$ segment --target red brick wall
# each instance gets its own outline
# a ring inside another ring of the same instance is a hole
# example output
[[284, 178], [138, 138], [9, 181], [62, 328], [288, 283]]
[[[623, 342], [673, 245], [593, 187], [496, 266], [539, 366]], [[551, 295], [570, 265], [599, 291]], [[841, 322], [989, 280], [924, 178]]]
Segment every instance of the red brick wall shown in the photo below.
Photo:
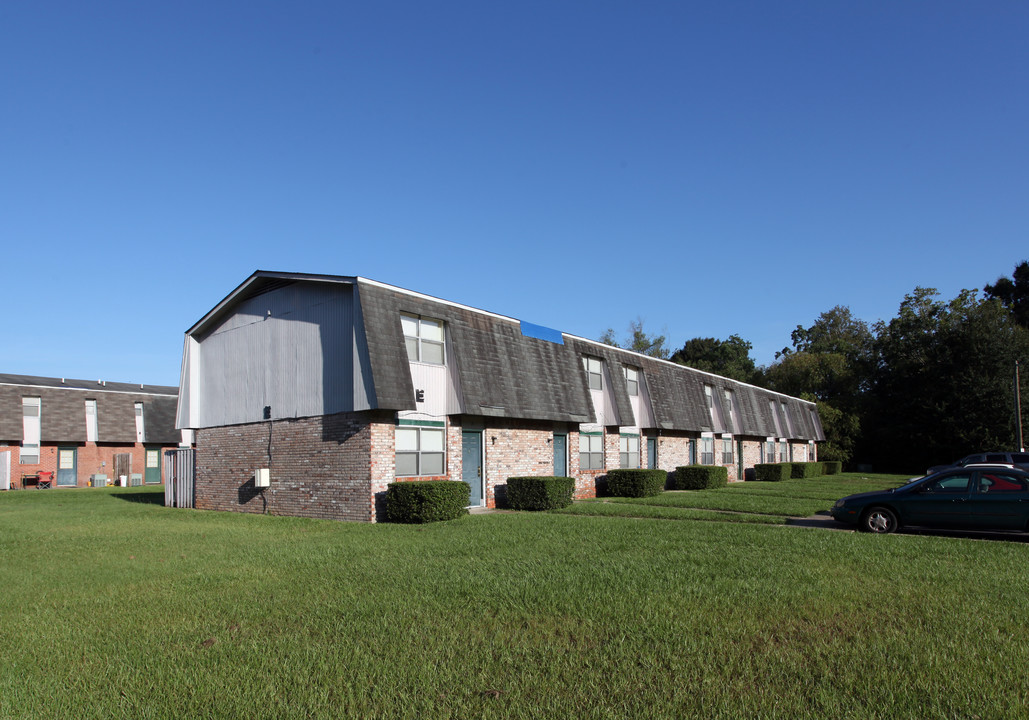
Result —
[[[114, 474], [114, 455], [127, 453], [131, 455], [131, 472], [145, 475], [145, 446], [137, 443], [131, 446], [100, 444], [88, 442], [82, 444], [71, 443], [58, 445], [48, 444], [41, 445], [39, 458], [41, 462], [34, 464], [20, 464], [20, 446], [15, 445], [0, 447], [0, 451], [11, 451], [11, 484], [12, 488], [21, 486], [22, 475], [34, 475], [41, 471], [54, 473], [53, 487], [57, 488], [56, 481], [58, 447], [76, 447], [76, 468], [77, 482], [75, 487], [88, 487], [91, 476], [95, 474], [105, 474], [112, 483], [117, 479]], [[163, 482], [163, 452], [172, 447], [161, 448]]]
[[[343, 413], [329, 416], [293, 419], [197, 430], [196, 435], [196, 508], [346, 520], [370, 521], [375, 519], [375, 496], [372, 491], [373, 470], [378, 488], [385, 473], [392, 475], [392, 424], [388, 425], [389, 439], [384, 428], [372, 422], [374, 415]], [[270, 488], [254, 488], [254, 471], [259, 468], [270, 468]]]

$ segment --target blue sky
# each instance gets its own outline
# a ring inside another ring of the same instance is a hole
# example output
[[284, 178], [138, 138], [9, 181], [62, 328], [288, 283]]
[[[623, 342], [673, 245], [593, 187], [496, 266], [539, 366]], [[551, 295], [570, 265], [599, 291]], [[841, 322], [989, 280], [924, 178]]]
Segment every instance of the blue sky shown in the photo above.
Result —
[[937, 287], [945, 298], [992, 281], [1029, 257], [1029, 8], [1026, 2], [532, 2], [60, 2], [13, 0], [0, 4], [0, 232], [6, 331], [0, 345], [0, 372], [177, 385], [184, 331], [256, 269], [360, 275], [595, 339], [609, 326], [621, 335], [638, 315], [674, 349], [690, 338], [739, 335], [752, 342], [757, 363], [769, 364], [797, 325], [840, 303], [865, 320], [889, 319], [915, 286]]

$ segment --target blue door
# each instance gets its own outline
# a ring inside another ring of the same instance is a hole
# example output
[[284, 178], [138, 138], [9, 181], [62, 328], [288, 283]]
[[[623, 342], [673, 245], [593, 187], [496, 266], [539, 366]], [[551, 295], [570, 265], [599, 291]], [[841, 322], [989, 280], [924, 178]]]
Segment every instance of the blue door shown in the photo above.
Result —
[[567, 435], [555, 433], [553, 438], [554, 460], [554, 476], [559, 477], [567, 476]]
[[479, 507], [483, 505], [483, 486], [481, 433], [465, 431], [462, 435], [462, 480], [470, 486], [470, 506]]

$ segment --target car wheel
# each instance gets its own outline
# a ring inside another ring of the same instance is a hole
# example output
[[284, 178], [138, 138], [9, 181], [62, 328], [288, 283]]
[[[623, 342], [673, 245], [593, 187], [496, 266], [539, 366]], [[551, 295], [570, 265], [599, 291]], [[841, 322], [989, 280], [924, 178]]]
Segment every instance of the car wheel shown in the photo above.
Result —
[[897, 529], [898, 523], [896, 514], [891, 510], [886, 507], [873, 507], [866, 511], [862, 517], [861, 525], [861, 529], [867, 532], [882, 534], [891, 533]]

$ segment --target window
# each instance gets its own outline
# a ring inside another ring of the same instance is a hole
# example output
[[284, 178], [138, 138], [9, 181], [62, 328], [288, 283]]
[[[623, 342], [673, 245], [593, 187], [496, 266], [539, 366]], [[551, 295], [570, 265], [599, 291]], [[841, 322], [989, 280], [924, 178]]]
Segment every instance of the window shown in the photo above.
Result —
[[587, 433], [581, 432], [579, 436], [580, 442], [580, 470], [587, 470], [602, 469], [604, 465], [603, 436], [602, 433]]
[[639, 393], [639, 389], [638, 370], [633, 368], [625, 367], [623, 368], [625, 376], [627, 391], [630, 396], [637, 396]]
[[142, 401], [135, 403], [135, 415], [136, 439], [138, 443], [143, 443], [145, 435], [144, 420], [144, 410]]
[[23, 401], [23, 440], [20, 455], [20, 464], [38, 464], [40, 459], [41, 415], [41, 398], [25, 397]]
[[780, 443], [780, 449], [779, 462], [788, 462], [788, 450], [787, 443], [784, 441]]
[[708, 385], [704, 385], [704, 390], [707, 407], [711, 410], [713, 407], [713, 390], [712, 386]]
[[1029, 488], [1026, 483], [1022, 478], [1005, 474], [991, 473], [985, 473], [980, 477], [979, 486], [980, 493], [1001, 493], [1026, 492]]
[[97, 414], [97, 407], [96, 400], [85, 400], [86, 431], [86, 440], [92, 442], [96, 442], [98, 437]]
[[775, 452], [775, 444], [773, 440], [767, 440], [764, 446], [764, 463], [776, 463]]
[[600, 359], [587, 356], [583, 358], [583, 362], [588, 378], [589, 388], [592, 390], [603, 390], [602, 371], [602, 362]]
[[444, 428], [414, 427], [402, 426], [396, 428], [396, 476], [438, 476], [444, 474]]
[[620, 465], [621, 468], [638, 468], [640, 456], [640, 439], [638, 435], [619, 435]]
[[722, 438], [722, 464], [728, 465], [733, 463], [733, 442], [731, 438]]
[[940, 493], [962, 493], [967, 491], [970, 479], [970, 475], [965, 474], [948, 476], [934, 481], [926, 486], [927, 491]]
[[417, 316], [402, 315], [401, 320], [409, 361], [436, 364], [444, 364], [445, 359], [444, 344], [444, 333], [442, 321], [425, 318]]
[[714, 465], [714, 438], [710, 437], [703, 437], [700, 439], [701, 453], [701, 465]]

